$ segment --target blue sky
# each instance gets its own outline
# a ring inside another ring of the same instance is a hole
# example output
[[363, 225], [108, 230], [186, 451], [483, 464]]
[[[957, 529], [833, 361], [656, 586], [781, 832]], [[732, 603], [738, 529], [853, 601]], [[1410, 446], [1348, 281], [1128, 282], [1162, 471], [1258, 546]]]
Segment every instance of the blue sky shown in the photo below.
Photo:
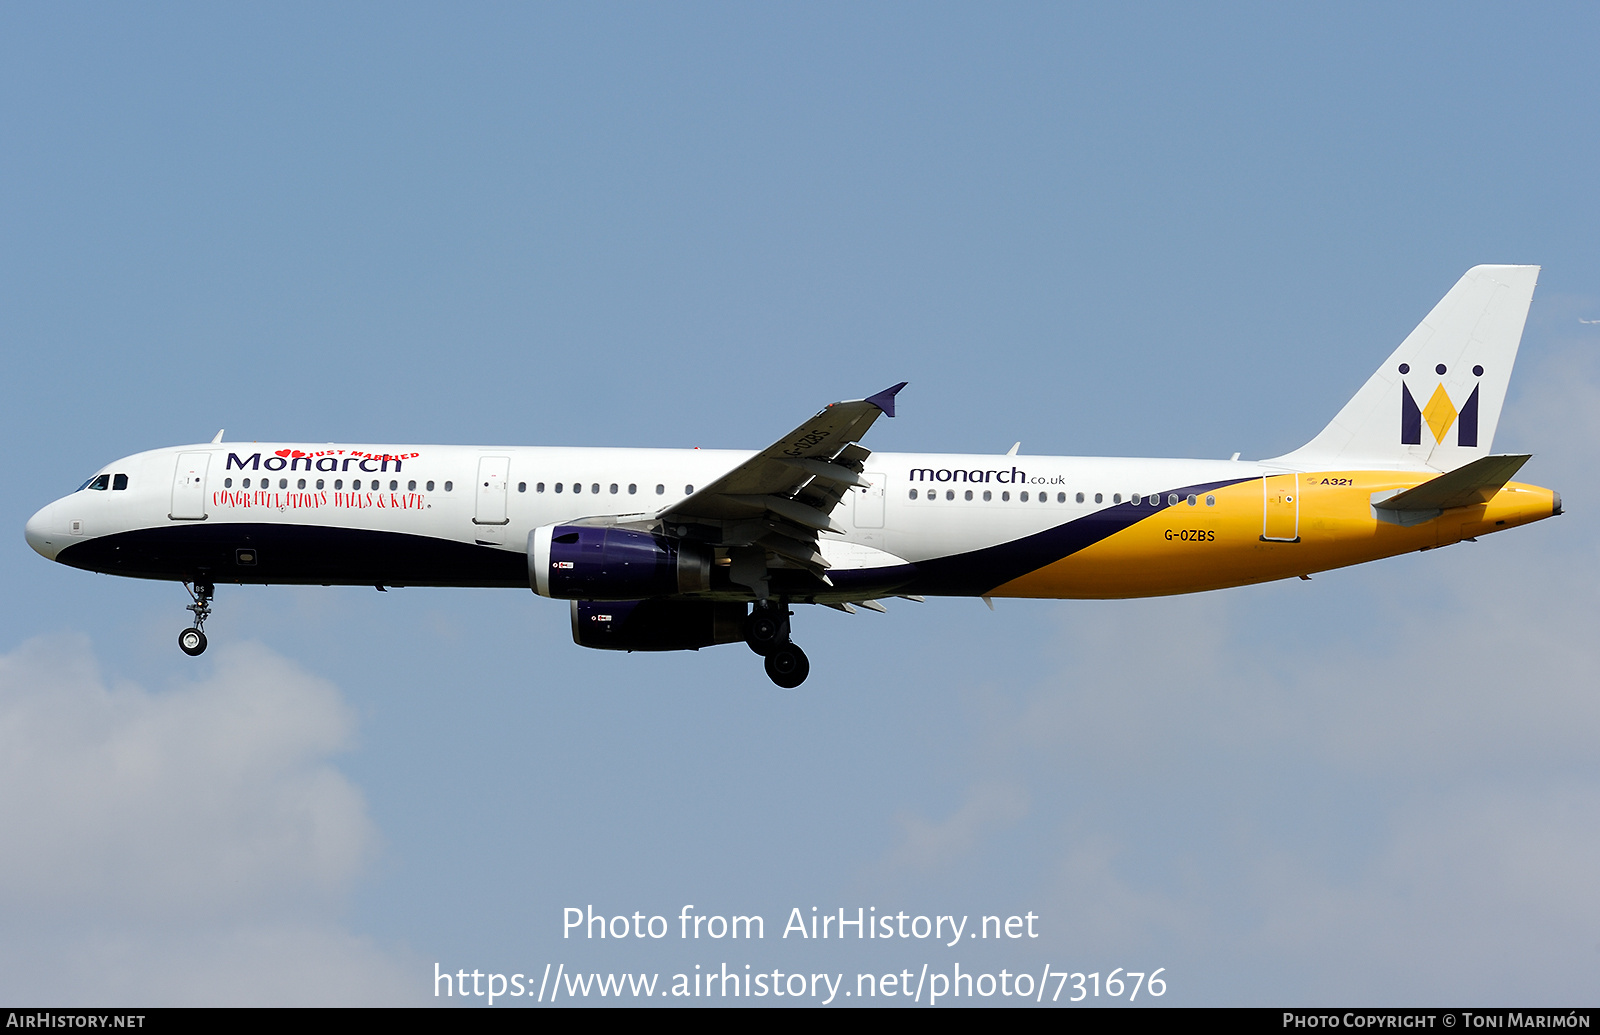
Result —
[[[1594, 523], [1588, 501], [1600, 439], [1596, 241], [1596, 13], [1589, 5], [1237, 7], [349, 5], [8, 7], [0, 12], [0, 417], [7, 439], [0, 499], [15, 536], [0, 556], [0, 823], [23, 833], [0, 851], [0, 994], [23, 1002], [431, 1002], [433, 968], [535, 973], [546, 964], [673, 972], [698, 964], [813, 969], [1166, 967], [1172, 1004], [1590, 1002], [1600, 947]], [[208, 438], [631, 445], [759, 448], [825, 403], [912, 382], [866, 444], [881, 449], [1188, 456], [1275, 456], [1311, 438], [1463, 271], [1485, 261], [1544, 266], [1496, 448], [1537, 453], [1524, 476], [1563, 492], [1568, 516], [1481, 542], [1281, 585], [1151, 602], [904, 602], [885, 614], [801, 616], [814, 675], [799, 692], [775, 692], [742, 647], [660, 657], [584, 651], [570, 642], [565, 607], [516, 591], [223, 588], [203, 659], [178, 654], [182, 590], [49, 566], [22, 542], [25, 517], [116, 455]], [[999, 947], [800, 945], [770, 936], [757, 947], [563, 942], [560, 909], [590, 903], [605, 913], [759, 913], [778, 926], [790, 907], [1041, 916], [1041, 939]]]

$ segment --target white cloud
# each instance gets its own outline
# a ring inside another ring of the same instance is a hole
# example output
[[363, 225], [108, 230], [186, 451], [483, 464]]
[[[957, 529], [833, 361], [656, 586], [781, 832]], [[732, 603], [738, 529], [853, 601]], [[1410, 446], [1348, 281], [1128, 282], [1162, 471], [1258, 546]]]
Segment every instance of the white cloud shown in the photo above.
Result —
[[0, 995], [27, 1002], [221, 1003], [346, 1002], [385, 1000], [405, 992], [393, 959], [338, 924], [340, 900], [375, 852], [377, 835], [360, 792], [328, 759], [349, 745], [354, 723], [336, 688], [254, 643], [216, 650], [214, 676], [160, 693], [129, 685], [107, 686], [82, 637], [32, 641], [0, 659], [0, 830], [0, 913], [6, 929]]
[[901, 813], [898, 818], [902, 828], [900, 844], [886, 863], [891, 867], [907, 866], [922, 869], [936, 868], [966, 854], [983, 834], [993, 829], [1009, 826], [1024, 817], [1028, 811], [1026, 790], [1016, 782], [990, 781], [975, 785], [968, 790], [963, 804], [942, 821], [931, 822], [910, 812]]

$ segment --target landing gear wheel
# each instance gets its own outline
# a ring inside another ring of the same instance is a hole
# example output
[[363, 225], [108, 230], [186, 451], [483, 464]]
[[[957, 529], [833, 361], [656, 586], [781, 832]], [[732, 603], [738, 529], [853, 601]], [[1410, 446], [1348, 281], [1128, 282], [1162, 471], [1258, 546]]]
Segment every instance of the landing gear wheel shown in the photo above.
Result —
[[214, 596], [214, 586], [210, 583], [197, 580], [192, 586], [185, 581], [184, 586], [191, 597], [193, 602], [185, 607], [194, 614], [195, 623], [193, 627], [184, 630], [179, 634], [178, 641], [181, 651], [190, 656], [198, 656], [206, 650], [207, 639], [202, 629], [211, 611], [211, 602]]
[[792, 643], [784, 643], [774, 648], [765, 658], [765, 670], [770, 679], [778, 686], [787, 689], [792, 689], [801, 685], [809, 674], [809, 660], [800, 648]]
[[190, 656], [198, 656], [206, 650], [207, 644], [207, 639], [203, 632], [197, 628], [184, 629], [179, 635], [178, 640], [181, 651]]
[[747, 644], [755, 654], [766, 656], [788, 641], [789, 625], [785, 609], [766, 607], [755, 607], [746, 620], [745, 637]]

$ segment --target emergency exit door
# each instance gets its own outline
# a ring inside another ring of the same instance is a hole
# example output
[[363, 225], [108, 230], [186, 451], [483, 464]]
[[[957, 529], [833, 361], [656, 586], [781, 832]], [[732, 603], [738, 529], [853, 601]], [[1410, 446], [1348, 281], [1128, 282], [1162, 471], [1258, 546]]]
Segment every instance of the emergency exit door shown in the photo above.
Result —
[[476, 488], [476, 505], [474, 523], [479, 525], [502, 526], [509, 523], [507, 504], [507, 482], [509, 470], [509, 457], [484, 456], [480, 458]]
[[853, 521], [856, 527], [864, 529], [875, 529], [884, 527], [886, 479], [886, 475], [880, 472], [865, 472], [862, 477], [871, 483], [868, 487], [858, 487], [853, 491], [854, 501]]
[[203, 520], [207, 517], [205, 491], [207, 471], [210, 457], [209, 453], [184, 453], [179, 455], [174, 475], [169, 518], [175, 520]]
[[1295, 543], [1299, 541], [1298, 528], [1299, 493], [1298, 486], [1298, 474], [1286, 474], [1264, 477], [1263, 482], [1263, 524], [1262, 541]]

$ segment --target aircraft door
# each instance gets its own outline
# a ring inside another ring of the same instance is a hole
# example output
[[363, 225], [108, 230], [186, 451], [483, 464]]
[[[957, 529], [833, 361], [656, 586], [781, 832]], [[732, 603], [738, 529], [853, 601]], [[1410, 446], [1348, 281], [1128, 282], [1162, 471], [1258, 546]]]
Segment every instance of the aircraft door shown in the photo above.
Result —
[[486, 456], [480, 458], [476, 488], [476, 506], [474, 524], [501, 526], [509, 523], [507, 508], [507, 484], [509, 469], [509, 458]]
[[886, 487], [887, 475], [880, 472], [864, 472], [863, 477], [872, 484], [865, 488], [858, 488], [853, 492], [854, 500], [853, 520], [856, 528], [882, 528], [884, 524]]
[[1270, 542], [1299, 542], [1298, 527], [1299, 494], [1298, 485], [1298, 474], [1266, 476], [1263, 480], [1263, 531], [1260, 540]]
[[172, 490], [169, 518], [175, 520], [203, 520], [207, 518], [205, 491], [206, 477], [210, 456], [209, 452], [181, 453], [177, 459]]

